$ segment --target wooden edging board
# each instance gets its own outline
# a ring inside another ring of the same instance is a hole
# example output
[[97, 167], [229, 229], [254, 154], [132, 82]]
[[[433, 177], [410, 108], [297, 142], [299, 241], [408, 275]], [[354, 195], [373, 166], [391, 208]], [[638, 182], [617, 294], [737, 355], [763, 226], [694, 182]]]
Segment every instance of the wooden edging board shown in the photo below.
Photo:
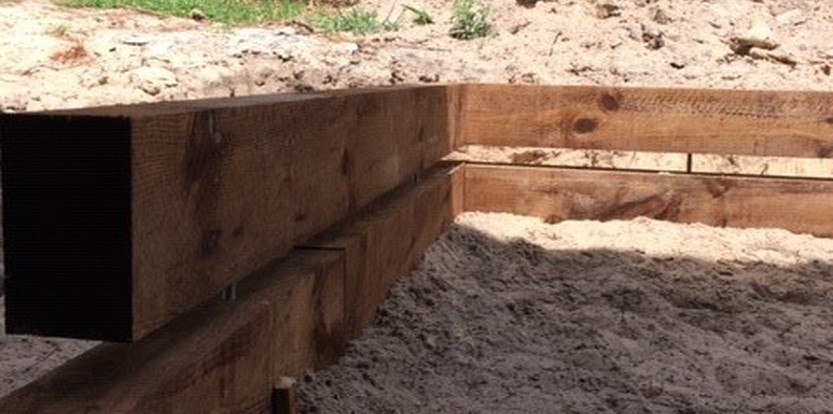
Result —
[[387, 296], [390, 289], [400, 276], [418, 264], [424, 251], [453, 221], [463, 208], [463, 165], [444, 167], [420, 178], [420, 183], [406, 191], [393, 192], [380, 201], [380, 207], [356, 216], [298, 246], [302, 248], [335, 250], [344, 252], [347, 265], [345, 273], [345, 327], [348, 338], [358, 336], [362, 329], [371, 325], [375, 317], [377, 305]]
[[788, 156], [823, 158], [833, 158], [833, 92], [749, 91], [695, 89], [625, 88], [582, 86], [492, 85], [465, 85], [460, 88], [461, 110], [459, 123], [460, 145], [552, 147], [586, 149], [702, 153], [733, 155]]
[[7, 284], [7, 332], [135, 342], [218, 293], [227, 286], [424, 171], [456, 147], [470, 144], [777, 156], [833, 158], [833, 94], [818, 92], [778, 92], [471, 84], [426, 86], [149, 104], [27, 114], [0, 114]]
[[284, 95], [101, 108], [29, 114], [0, 114], [0, 134], [2, 138], [7, 295], [7, 332], [120, 341], [136, 341], [218, 293], [229, 284], [287, 252], [296, 244], [318, 233], [433, 165], [451, 150], [452, 110], [455, 87], [428, 86], [300, 95]]
[[[405, 185], [364, 209], [344, 223], [332, 228], [305, 247], [294, 249], [287, 259], [270, 265], [238, 283], [238, 298], [233, 301], [212, 300], [137, 342], [126, 344], [105, 344], [97, 347], [0, 400], [0, 413], [139, 413], [268, 412], [273, 401], [273, 386], [281, 376], [297, 376], [305, 370], [320, 368], [334, 361], [341, 354], [345, 339], [354, 334], [345, 323], [355, 317], [346, 313], [356, 307], [374, 310], [387, 294], [380, 293], [419, 261], [424, 248], [437, 238], [462, 206], [462, 169], [452, 166], [433, 169], [416, 184]], [[375, 251], [353, 250], [354, 240]], [[356, 255], [366, 253], [373, 263], [361, 261]], [[372, 295], [364, 296], [359, 293], [363, 287], [371, 288]]]
[[833, 205], [833, 180], [778, 178], [692, 174], [629, 172], [610, 170], [570, 169], [547, 167], [509, 166], [467, 164], [465, 169], [464, 200], [466, 211], [503, 212], [541, 217], [550, 222], [571, 219], [609, 220], [616, 219], [630, 219], [640, 216], [686, 223], [696, 222], [721, 227], [776, 227], [799, 233], [807, 233], [823, 237], [833, 237], [833, 210], [820, 207]]

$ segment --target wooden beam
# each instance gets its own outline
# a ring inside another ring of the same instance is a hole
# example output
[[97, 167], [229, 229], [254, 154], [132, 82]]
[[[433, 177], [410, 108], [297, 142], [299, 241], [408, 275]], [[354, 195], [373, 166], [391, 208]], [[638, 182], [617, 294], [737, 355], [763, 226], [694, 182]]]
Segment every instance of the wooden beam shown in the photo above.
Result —
[[679, 222], [695, 222], [724, 227], [774, 227], [826, 237], [833, 236], [833, 211], [823, 207], [833, 205], [833, 181], [801, 179], [780, 179], [755, 177], [649, 173], [557, 168], [475, 165], [468, 164], [465, 170], [465, 211], [506, 212], [540, 217], [550, 222], [571, 219], [587, 219], [598, 220], [629, 219], [640, 216]]
[[618, 88], [584, 86], [466, 85], [462, 91], [462, 144], [548, 147], [768, 156], [833, 157], [833, 92], [743, 91], [682, 89]]
[[404, 274], [420, 260], [422, 253], [462, 209], [462, 166], [446, 166], [430, 170], [415, 183], [403, 185], [300, 248], [295, 248], [287, 259], [270, 265], [238, 283], [237, 300], [230, 302], [217, 299], [201, 306], [135, 343], [101, 345], [32, 383], [0, 400], [0, 413], [163, 412], [262, 412], [291, 406], [292, 396], [274, 390], [276, 382], [281, 376], [296, 376], [308, 369], [319, 369], [335, 361], [342, 351], [347, 337], [355, 335], [356, 321], [371, 321], [375, 308], [398, 277]]
[[2, 141], [7, 288], [7, 332], [124, 341], [136, 341], [219, 292], [225, 286], [290, 250], [293, 244], [309, 238], [428, 168], [451, 150], [455, 115], [450, 112], [449, 100], [456, 100], [455, 87], [434, 86], [298, 95], [287, 95], [101, 108], [34, 114], [0, 114]]
[[343, 319], [344, 255], [339, 251], [295, 251], [287, 260], [270, 265], [239, 283], [237, 300], [232, 302], [215, 300], [202, 306], [138, 342], [129, 344], [105, 344], [97, 347], [0, 400], [0, 412], [5, 413], [199, 413], [249, 413], [270, 411], [273, 385], [279, 377], [299, 375], [306, 369], [320, 368], [335, 361], [342, 351], [344, 342]]
[[463, 165], [438, 169], [423, 177], [417, 185], [395, 192], [366, 211], [299, 246], [314, 249], [331, 249], [344, 252], [346, 264], [345, 279], [345, 327], [348, 338], [358, 336], [362, 330], [373, 323], [378, 305], [385, 299], [396, 280], [419, 263], [423, 252], [447, 227], [463, 209]]

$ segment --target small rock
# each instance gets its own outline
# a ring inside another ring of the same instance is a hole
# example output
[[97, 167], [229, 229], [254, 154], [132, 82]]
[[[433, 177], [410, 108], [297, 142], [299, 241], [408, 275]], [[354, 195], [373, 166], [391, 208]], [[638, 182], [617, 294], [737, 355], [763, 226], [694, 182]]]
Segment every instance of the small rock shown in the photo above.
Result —
[[665, 46], [664, 36], [663, 31], [653, 30], [643, 27], [642, 30], [642, 40], [646, 47], [650, 50], [657, 50]]
[[397, 69], [395, 69], [391, 71], [389, 82], [392, 85], [400, 84], [406, 81], [406, 74], [402, 71]]
[[621, 16], [621, 9], [618, 5], [607, 3], [601, 3], [596, 5], [595, 10], [596, 17], [600, 19], [608, 19], [608, 18]]
[[206, 19], [207, 19], [207, 17], [205, 13], [199, 9], [197, 8], [193, 8], [189, 13], [189, 17], [194, 20], [197, 21], [202, 21]]
[[660, 8], [656, 8], [653, 12], [652, 16], [652, 20], [657, 23], [664, 25], [673, 22], [673, 20], [664, 10]]
[[833, 48], [831, 48], [824, 51], [819, 52], [820, 57], [821, 57], [824, 59], [833, 59]]
[[773, 31], [766, 23], [760, 20], [756, 20], [751, 24], [749, 29], [742, 35], [733, 37], [729, 39], [729, 46], [734, 52], [740, 55], [749, 55], [752, 48], [771, 50], [778, 48], [781, 45], [773, 39]]
[[255, 70], [255, 75], [254, 84], [258, 86], [262, 86], [266, 84], [267, 80], [272, 77], [277, 73], [274, 68], [268, 65], [264, 65]]
[[142, 67], [135, 70], [131, 76], [131, 81], [140, 89], [149, 95], [154, 96], [159, 94], [163, 88], [173, 87], [178, 85], [178, 81], [174, 73], [164, 68], [158, 67]]
[[151, 42], [152, 39], [146, 36], [135, 35], [120, 39], [120, 43], [132, 46], [143, 46]]
[[773, 35], [773, 31], [767, 23], [759, 19], [755, 19], [750, 25], [748, 30], [746, 34], [747, 37], [764, 40], [771, 39]]

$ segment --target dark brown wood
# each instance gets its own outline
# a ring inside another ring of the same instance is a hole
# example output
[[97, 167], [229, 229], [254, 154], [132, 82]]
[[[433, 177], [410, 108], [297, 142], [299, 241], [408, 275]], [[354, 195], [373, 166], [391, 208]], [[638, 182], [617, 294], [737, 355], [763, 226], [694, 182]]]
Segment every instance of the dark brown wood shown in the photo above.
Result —
[[462, 89], [462, 132], [464, 144], [575, 148], [745, 155], [814, 157], [833, 158], [833, 92], [747, 91], [680, 89], [616, 88], [585, 86], [467, 85]]
[[439, 236], [463, 209], [463, 166], [441, 168], [426, 176], [417, 184], [403, 188], [380, 201], [367, 210], [306, 243], [302, 247], [314, 249], [332, 249], [345, 252], [345, 324], [348, 337], [354, 337], [373, 322], [378, 305], [386, 298], [390, 289], [397, 280], [420, 262], [424, 250]]
[[432, 169], [412, 183], [403, 185], [293, 252], [287, 259], [270, 265], [237, 284], [237, 300], [229, 302], [217, 299], [201, 306], [135, 343], [101, 345], [25, 387], [0, 400], [0, 413], [161, 412], [186, 413], [197, 412], [256, 412], [292, 408], [291, 387], [274, 387], [281, 376], [297, 376], [309, 369], [320, 369], [334, 362], [341, 354], [347, 338], [357, 334], [359, 323], [366, 325], [396, 279], [418, 263], [424, 251], [463, 208], [463, 166], [449, 165]]
[[105, 344], [97, 347], [0, 400], [0, 412], [5, 413], [249, 413], [270, 411], [272, 389], [278, 377], [298, 375], [306, 369], [320, 368], [334, 361], [342, 351], [344, 340], [343, 320], [344, 256], [340, 251], [296, 251], [286, 260], [270, 265], [239, 283], [237, 300], [230, 302], [216, 300], [202, 306], [138, 342], [129, 344]]
[[621, 172], [608, 170], [566, 169], [542, 167], [470, 165], [465, 168], [465, 211], [506, 212], [540, 217], [550, 222], [571, 219], [589, 219], [598, 220], [629, 219], [642, 216], [679, 222], [695, 222], [724, 227], [774, 227], [826, 237], [833, 236], [833, 210], [822, 207], [833, 205], [833, 181], [798, 179], [784, 179], [731, 176]]
[[74, 111], [0, 116], [3, 151], [4, 211], [6, 230], [8, 289], [7, 330], [12, 333], [29, 333], [134, 342], [219, 292], [222, 288], [371, 202], [430, 166], [450, 151], [454, 117], [448, 107], [454, 88], [435, 86], [299, 95], [262, 97], [102, 108]]
[[277, 382], [273, 390], [272, 397], [272, 414], [298, 414], [298, 391], [295, 379], [288, 377], [280, 377]]

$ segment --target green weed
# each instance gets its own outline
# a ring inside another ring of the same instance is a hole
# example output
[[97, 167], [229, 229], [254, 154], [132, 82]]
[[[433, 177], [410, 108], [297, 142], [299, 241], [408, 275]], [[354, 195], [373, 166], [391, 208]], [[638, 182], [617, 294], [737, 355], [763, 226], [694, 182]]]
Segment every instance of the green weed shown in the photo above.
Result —
[[67, 25], [61, 24], [52, 29], [50, 32], [53, 36], [60, 38], [66, 38], [69, 34], [70, 29]]
[[452, 21], [453, 25], [450, 33], [452, 37], [462, 40], [468, 40], [485, 37], [491, 34], [493, 30], [493, 26], [489, 21], [490, 10], [487, 6], [474, 0], [455, 0], [452, 7]]
[[429, 15], [426, 10], [407, 5], [403, 5], [404, 9], [411, 12], [415, 15], [413, 22], [417, 25], [421, 25], [419, 26], [433, 24], [434, 22], [433, 18]]
[[358, 36], [387, 31], [396, 31], [401, 29], [397, 19], [392, 21], [389, 16], [380, 21], [377, 12], [364, 10], [360, 8], [353, 8], [345, 12], [337, 10], [333, 13], [320, 13], [312, 18], [311, 22], [313, 26], [327, 33], [348, 32]]
[[282, 21], [291, 20], [301, 14], [304, 9], [304, 4], [297, 0], [252, 0], [248, 1], [210, 0], [64, 0], [60, 3], [72, 7], [111, 8], [126, 8], [142, 10], [183, 17], [188, 17], [197, 10], [210, 20], [227, 24], [247, 24], [271, 21]]

